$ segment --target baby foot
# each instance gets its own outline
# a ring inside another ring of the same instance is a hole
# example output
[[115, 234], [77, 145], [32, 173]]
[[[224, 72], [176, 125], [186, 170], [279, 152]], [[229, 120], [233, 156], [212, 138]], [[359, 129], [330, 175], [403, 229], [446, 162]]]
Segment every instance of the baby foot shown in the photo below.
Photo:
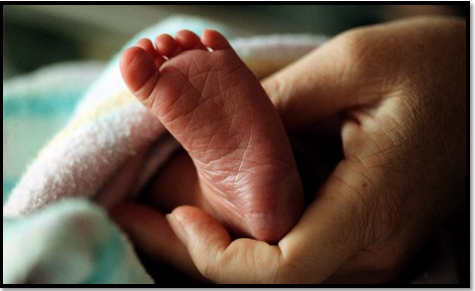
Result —
[[269, 242], [276, 242], [291, 229], [299, 217], [303, 207], [302, 186], [284, 127], [274, 107], [257, 79], [239, 58], [226, 39], [216, 31], [206, 30], [200, 38], [191, 31], [182, 30], [173, 38], [168, 35], [159, 35], [154, 46], [150, 40], [143, 39], [121, 56], [121, 69], [124, 81], [137, 98], [156, 116], [184, 147], [192, 158], [197, 170], [207, 210], [223, 223], [236, 232]]

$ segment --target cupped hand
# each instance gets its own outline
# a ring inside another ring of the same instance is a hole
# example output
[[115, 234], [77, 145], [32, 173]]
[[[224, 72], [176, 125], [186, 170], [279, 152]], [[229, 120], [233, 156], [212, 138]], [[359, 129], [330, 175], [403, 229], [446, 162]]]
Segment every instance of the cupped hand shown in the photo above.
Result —
[[[226, 229], [207, 213], [195, 206], [179, 206], [168, 216], [169, 226], [162, 214], [140, 205], [123, 206], [113, 215], [141, 248], [153, 256], [166, 261], [186, 272], [199, 276], [197, 271], [209, 280], [219, 283], [309, 283], [332, 282], [387, 282], [395, 277], [427, 238], [464, 204], [466, 177], [466, 20], [446, 18], [418, 18], [351, 30], [340, 35], [300, 60], [265, 80], [263, 84], [289, 131], [301, 130], [332, 116], [343, 116], [341, 130], [344, 158], [334, 170], [296, 226], [276, 246], [250, 239], [232, 239]], [[191, 197], [196, 197], [191, 182], [189, 188], [181, 190]], [[171, 235], [169, 224], [176, 236]]]

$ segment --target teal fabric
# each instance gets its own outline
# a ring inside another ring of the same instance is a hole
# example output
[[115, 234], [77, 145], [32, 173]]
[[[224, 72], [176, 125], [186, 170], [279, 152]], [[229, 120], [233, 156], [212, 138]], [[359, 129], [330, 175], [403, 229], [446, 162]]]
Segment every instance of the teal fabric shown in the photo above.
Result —
[[17, 181], [7, 180], [3, 179], [3, 202], [5, 202], [8, 196], [8, 195], [14, 187], [16, 185]]
[[17, 96], [14, 98], [4, 95], [3, 104], [3, 119], [9, 118], [30, 117], [30, 116], [47, 117], [61, 115], [71, 115], [82, 94], [83, 96], [84, 91], [79, 91], [77, 92], [73, 92], [67, 95], [59, 94], [61, 95], [52, 95], [48, 99], [31, 96]]
[[19, 283], [90, 284], [103, 284], [118, 283], [127, 284], [152, 283], [151, 279], [146, 273], [138, 260], [133, 254], [133, 248], [127, 242], [118, 229], [109, 219], [107, 214], [103, 209], [88, 201], [80, 199], [68, 199], [54, 204], [40, 212], [34, 213], [24, 218], [3, 218], [3, 284]]
[[111, 276], [112, 278], [116, 266], [119, 265], [122, 260], [125, 260], [123, 245], [119, 232], [115, 229], [113, 229], [113, 233], [106, 242], [103, 243], [100, 248], [96, 253], [97, 263], [95, 270], [91, 277], [84, 284], [100, 284], [107, 281]]

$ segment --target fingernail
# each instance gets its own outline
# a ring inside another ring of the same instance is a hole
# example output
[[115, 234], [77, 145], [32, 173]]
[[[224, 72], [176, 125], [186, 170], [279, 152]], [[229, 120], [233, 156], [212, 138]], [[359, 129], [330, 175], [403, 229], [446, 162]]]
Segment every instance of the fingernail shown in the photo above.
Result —
[[187, 243], [187, 236], [185, 231], [183, 227], [176, 217], [172, 214], [167, 214], [166, 217], [173, 230], [180, 240], [186, 245]]

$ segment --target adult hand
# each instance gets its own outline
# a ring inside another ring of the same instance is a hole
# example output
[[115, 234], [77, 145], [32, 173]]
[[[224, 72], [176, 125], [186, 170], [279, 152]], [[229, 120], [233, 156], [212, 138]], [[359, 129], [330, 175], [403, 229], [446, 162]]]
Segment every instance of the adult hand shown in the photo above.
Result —
[[[300, 60], [264, 81], [264, 87], [280, 112], [288, 130], [298, 130], [340, 113], [345, 117], [341, 129], [344, 157], [323, 186], [294, 229], [276, 245], [249, 239], [232, 240], [227, 231], [211, 216], [197, 207], [185, 206], [176, 208], [168, 218], [171, 227], [190, 255], [182, 247], [167, 248], [167, 254], [157, 256], [190, 273], [196, 272], [190, 260], [206, 278], [219, 283], [297, 283], [344, 282], [386, 282], [394, 278], [418, 247], [464, 202], [466, 174], [466, 20], [444, 18], [419, 18], [352, 30], [342, 34]], [[133, 238], [149, 247], [149, 253], [159, 253], [160, 249], [153, 246], [165, 246], [177, 241], [175, 236], [155, 235], [144, 239], [143, 234], [166, 228], [163, 217], [154, 214], [162, 225], [137, 231], [140, 219], [129, 219], [125, 228], [131, 230]], [[117, 217], [131, 217], [127, 207], [118, 212]]]

